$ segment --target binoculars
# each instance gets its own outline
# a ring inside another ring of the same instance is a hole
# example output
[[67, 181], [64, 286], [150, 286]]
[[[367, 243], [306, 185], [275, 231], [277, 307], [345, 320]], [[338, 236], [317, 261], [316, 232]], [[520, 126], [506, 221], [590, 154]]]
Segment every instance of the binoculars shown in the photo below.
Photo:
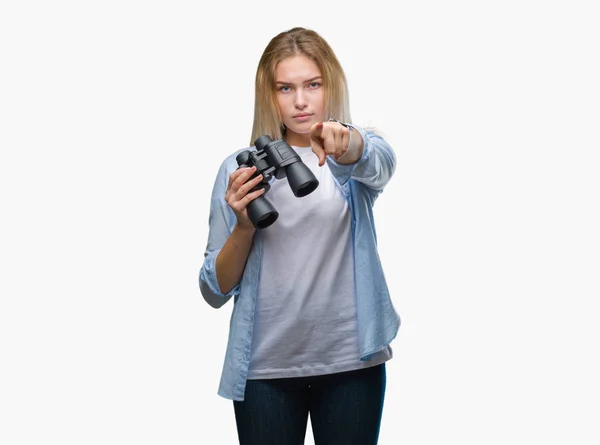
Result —
[[266, 134], [258, 138], [255, 142], [256, 151], [244, 150], [235, 157], [239, 168], [256, 166], [256, 170], [250, 180], [262, 173], [263, 179], [259, 184], [251, 189], [248, 193], [264, 188], [265, 192], [260, 196], [249, 203], [247, 207], [248, 216], [256, 229], [263, 229], [274, 223], [277, 219], [279, 214], [272, 204], [264, 197], [270, 188], [269, 182], [273, 176], [277, 179], [281, 179], [287, 177], [289, 185], [295, 197], [303, 197], [311, 193], [317, 188], [319, 183], [313, 173], [302, 161], [299, 155], [284, 140], [274, 140]]

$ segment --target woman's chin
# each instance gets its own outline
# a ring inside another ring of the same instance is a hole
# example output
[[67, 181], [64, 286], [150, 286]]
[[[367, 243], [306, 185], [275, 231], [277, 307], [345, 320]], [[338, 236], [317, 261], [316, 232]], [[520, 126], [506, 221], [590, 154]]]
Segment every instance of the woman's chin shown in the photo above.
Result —
[[304, 122], [304, 123], [297, 124], [299, 123], [294, 123], [293, 125], [287, 126], [288, 131], [299, 134], [306, 134], [310, 133], [310, 130], [314, 122]]

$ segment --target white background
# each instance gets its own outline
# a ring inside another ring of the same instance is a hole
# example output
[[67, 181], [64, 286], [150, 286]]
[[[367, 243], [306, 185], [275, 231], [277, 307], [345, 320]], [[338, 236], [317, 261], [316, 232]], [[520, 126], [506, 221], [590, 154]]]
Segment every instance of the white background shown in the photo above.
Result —
[[[600, 111], [599, 16], [588, 1], [468, 1], [362, 2], [223, 2], [163, 1], [41, 2], [5, 1], [0, 8], [0, 298], [0, 444], [236, 444], [237, 438], [232, 403], [216, 395], [225, 351], [232, 301], [218, 311], [206, 305], [196, 284], [207, 238], [209, 197], [218, 166], [226, 155], [249, 144], [253, 113], [254, 75], [261, 52], [273, 36], [296, 25], [314, 29], [330, 42], [348, 75], [354, 124], [379, 127], [398, 154], [397, 173], [375, 206], [380, 251], [394, 303], [404, 323], [393, 345], [394, 359], [388, 363], [388, 384], [379, 444], [600, 444], [599, 322], [600, 228]], [[313, 444], [309, 425], [306, 444]]]

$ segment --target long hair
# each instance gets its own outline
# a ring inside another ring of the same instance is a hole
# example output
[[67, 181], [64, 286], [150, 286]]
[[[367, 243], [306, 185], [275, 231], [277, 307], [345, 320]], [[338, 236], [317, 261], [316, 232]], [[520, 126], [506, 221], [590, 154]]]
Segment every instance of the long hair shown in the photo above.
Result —
[[275, 75], [277, 64], [284, 59], [300, 55], [304, 55], [313, 61], [321, 71], [325, 96], [325, 119], [335, 118], [343, 122], [352, 123], [349, 108], [349, 95], [346, 77], [339, 61], [329, 44], [315, 31], [300, 27], [296, 27], [283, 32], [272, 38], [262, 55], [257, 68], [255, 84], [255, 96], [254, 119], [250, 143], [252, 146], [256, 139], [263, 135], [268, 135], [273, 139], [282, 139], [285, 128], [276, 102], [276, 82]]

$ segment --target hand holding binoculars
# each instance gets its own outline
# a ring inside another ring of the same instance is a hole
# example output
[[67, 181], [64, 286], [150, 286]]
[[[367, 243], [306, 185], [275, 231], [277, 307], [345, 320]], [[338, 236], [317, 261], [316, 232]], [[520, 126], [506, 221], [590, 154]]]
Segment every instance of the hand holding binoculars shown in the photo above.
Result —
[[239, 168], [256, 166], [256, 170], [250, 180], [261, 174], [263, 175], [263, 180], [248, 193], [265, 187], [265, 193], [249, 203], [247, 207], [248, 216], [256, 229], [263, 229], [271, 225], [277, 220], [279, 213], [264, 195], [270, 190], [269, 182], [273, 176], [277, 179], [281, 179], [287, 177], [289, 185], [295, 197], [303, 197], [311, 193], [317, 188], [319, 183], [313, 173], [302, 161], [300, 157], [291, 146], [282, 140], [273, 140], [268, 134], [258, 138], [255, 142], [256, 151], [245, 150], [237, 155], [236, 160]]

